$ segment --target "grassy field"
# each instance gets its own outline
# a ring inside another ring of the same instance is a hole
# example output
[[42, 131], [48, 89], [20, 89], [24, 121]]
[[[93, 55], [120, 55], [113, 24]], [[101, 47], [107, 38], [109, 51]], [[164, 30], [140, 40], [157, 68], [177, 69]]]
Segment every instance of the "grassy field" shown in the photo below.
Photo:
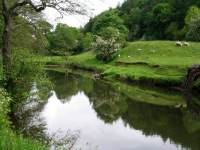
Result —
[[[122, 49], [114, 54], [114, 58], [112, 62], [105, 63], [96, 59], [94, 54], [90, 51], [85, 52], [78, 55], [70, 56], [68, 61], [61, 57], [55, 57], [51, 58], [46, 56], [45, 61], [49, 64], [54, 64], [71, 65], [75, 66], [79, 68], [83, 68], [96, 70], [104, 76], [104, 78], [111, 79], [116, 78], [123, 80], [147, 82], [159, 85], [180, 86], [184, 81], [189, 66], [196, 64], [200, 62], [200, 43], [190, 42], [190, 46], [184, 46], [180, 47], [176, 46], [175, 41], [140, 41], [128, 43], [128, 46]], [[156, 51], [153, 53], [149, 52], [152, 50]], [[142, 51], [138, 51], [139, 48]], [[130, 56], [130, 58], [127, 57]]]

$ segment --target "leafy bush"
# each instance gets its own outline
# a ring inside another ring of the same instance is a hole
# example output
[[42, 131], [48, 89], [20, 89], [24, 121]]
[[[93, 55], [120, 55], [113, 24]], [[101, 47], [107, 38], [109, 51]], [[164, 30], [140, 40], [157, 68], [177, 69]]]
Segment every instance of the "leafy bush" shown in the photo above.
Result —
[[92, 42], [92, 45], [91, 43], [94, 53], [96, 53], [96, 58], [100, 60], [107, 61], [111, 60], [113, 58], [113, 54], [119, 50], [120, 48], [120, 44], [116, 42], [116, 37], [110, 37], [109, 39], [105, 40], [102, 39], [102, 37], [95, 35], [94, 38], [95, 38], [95, 42]]
[[37, 83], [38, 89], [38, 90], [34, 92], [36, 93], [43, 99], [47, 99], [47, 98], [50, 94], [51, 83], [49, 79], [47, 78], [45, 74], [45, 70], [43, 69], [44, 65], [44, 64], [41, 60], [40, 62], [39, 56], [30, 53], [28, 50], [14, 49], [13, 52], [13, 61], [11, 77], [12, 81], [12, 85], [7, 86], [8, 92], [12, 93], [12, 96], [14, 100], [15, 98], [15, 102], [20, 101], [26, 100], [30, 95], [30, 92], [33, 86], [33, 83]]
[[0, 88], [0, 98], [1, 96], [0, 103], [0, 130], [1, 130], [9, 125], [10, 123], [8, 120], [7, 114], [10, 110], [9, 107], [9, 103], [11, 100], [11, 99], [8, 95], [6, 91], [2, 88]]

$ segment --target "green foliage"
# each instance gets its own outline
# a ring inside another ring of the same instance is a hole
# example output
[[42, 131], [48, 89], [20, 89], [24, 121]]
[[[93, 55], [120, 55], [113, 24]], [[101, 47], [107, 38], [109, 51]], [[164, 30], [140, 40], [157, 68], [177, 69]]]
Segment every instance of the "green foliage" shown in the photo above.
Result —
[[199, 17], [200, 13], [200, 9], [196, 6], [191, 6], [188, 11], [185, 17], [185, 24], [188, 25], [189, 25], [191, 20]]
[[0, 43], [2, 43], [2, 39], [4, 26], [3, 15], [0, 15]]
[[84, 38], [84, 34], [82, 32], [81, 34], [79, 30], [77, 35], [76, 42], [76, 47], [73, 49], [73, 53], [76, 54], [81, 53], [83, 51], [83, 47], [84, 41], [83, 42]]
[[78, 53], [82, 51], [83, 49], [83, 39], [84, 35], [78, 29], [74, 27], [69, 27], [68, 25], [60, 23], [58, 23], [56, 27], [55, 31], [53, 31], [47, 34], [46, 36], [50, 44], [49, 49], [51, 54], [56, 54], [56, 51], [71, 52]]
[[171, 22], [169, 26], [167, 28], [165, 32], [166, 36], [166, 39], [172, 40], [170, 39], [175, 40], [183, 39], [185, 36], [187, 32], [187, 30], [188, 29], [184, 28], [180, 30], [178, 27], [178, 23], [176, 22]]
[[4, 89], [0, 88], [0, 98], [1, 96], [0, 103], [0, 141], [0, 149], [3, 150], [8, 150], [6, 149], [13, 150], [28, 150], [26, 149], [33, 150], [47, 150], [48, 148], [44, 146], [43, 146], [39, 143], [35, 142], [31, 139], [25, 139], [20, 135], [18, 135], [12, 131], [9, 127], [9, 126], [11, 123], [9, 120], [8, 115], [7, 115], [10, 111], [10, 105], [11, 99], [10, 97]]
[[33, 150], [48, 150], [49, 148], [44, 146], [41, 144], [37, 142], [36, 142], [29, 138], [30, 139], [25, 139], [21, 136], [23, 135], [18, 135], [15, 133], [10, 129], [6, 128], [7, 129], [0, 130], [0, 139], [1, 137], [0, 145], [0, 149], [3, 150], [28, 150], [26, 149]]
[[89, 19], [88, 23], [86, 23], [83, 29], [81, 29], [84, 34], [89, 33], [87, 32], [92, 32], [92, 28], [98, 17], [99, 16], [92, 18]]
[[107, 40], [111, 38], [114, 38], [117, 43], [120, 43], [121, 47], [124, 43], [125, 39], [124, 34], [120, 33], [118, 29], [113, 27], [104, 27], [106, 28], [102, 28], [101, 32], [99, 32], [99, 36], [103, 38], [105, 40]]
[[200, 9], [196, 6], [191, 6], [189, 9], [185, 18], [185, 27], [184, 27], [187, 31], [186, 38], [187, 40], [198, 41], [200, 40], [198, 32], [200, 31], [199, 27], [200, 28], [199, 22], [200, 18]]
[[[200, 52], [198, 50], [200, 47], [200, 43], [191, 42], [189, 47], [184, 46], [180, 47], [176, 46], [174, 41], [140, 41], [136, 42], [132, 42], [126, 47], [114, 53], [112, 61], [106, 63], [106, 64], [102, 61], [98, 61], [92, 53], [92, 51], [85, 52], [81, 54], [74, 56], [69, 57], [70, 62], [64, 62], [68, 65], [80, 65], [84, 68], [91, 69], [96, 68], [101, 74], [104, 78], [109, 79], [116, 77], [122, 80], [128, 80], [154, 84], [161, 85], [163, 84], [167, 86], [180, 86], [184, 82], [184, 78], [187, 74], [188, 66], [199, 63]], [[64, 59], [58, 58], [60, 57], [55, 57], [53, 63], [59, 64], [63, 63]], [[150, 53], [150, 50], [155, 50], [154, 54]], [[138, 49], [142, 49], [139, 53]], [[131, 55], [131, 58], [126, 57]], [[100, 53], [99, 55], [104, 56]], [[48, 58], [49, 63], [50, 58]]]
[[151, 12], [148, 12], [148, 22], [146, 19], [146, 24], [153, 29], [150, 30], [154, 30], [153, 36], [159, 39], [165, 39], [165, 31], [168, 26], [168, 25], [171, 21], [171, 18], [173, 18], [173, 8], [170, 4], [166, 3], [160, 3], [158, 4], [154, 7], [153, 8]]
[[10, 122], [8, 120], [7, 112], [8, 114], [10, 111], [9, 106], [11, 99], [7, 93], [3, 88], [0, 88], [0, 98], [1, 96], [0, 105], [0, 130], [4, 130], [2, 129], [5, 128], [9, 126]]
[[60, 23], [58, 23], [54, 32], [53, 32], [48, 35], [48, 39], [50, 43], [50, 48], [53, 50], [62, 50], [69, 51], [73, 49], [76, 45], [76, 40], [78, 32], [75, 28], [69, 27], [68, 25]]
[[102, 30], [103, 29], [107, 27], [112, 27], [118, 29], [120, 33], [124, 35], [125, 37], [128, 32], [127, 28], [124, 26], [123, 21], [118, 15], [118, 14], [117, 10], [109, 10], [111, 11], [107, 11], [103, 12], [100, 16], [99, 15], [97, 20], [94, 24], [92, 29], [92, 33], [95, 35], [99, 35]]
[[[44, 48], [48, 47], [49, 44], [45, 36], [51, 29], [52, 27], [52, 25], [44, 20], [40, 19], [32, 23], [26, 19], [21, 17], [17, 17], [14, 23], [15, 23], [17, 27], [13, 29], [13, 35], [12, 46], [16, 48], [27, 49], [32, 52], [39, 54], [43, 54], [43, 55], [47, 53], [47, 50]], [[23, 25], [20, 25], [21, 24]]]
[[132, 8], [129, 16], [129, 26], [132, 26], [128, 34], [128, 41], [132, 41], [137, 40], [141, 38], [142, 31], [140, 30], [142, 30], [140, 26], [141, 22], [143, 21], [142, 18], [142, 10], [138, 7], [134, 8]]
[[73, 54], [73, 51], [68, 51], [60, 50], [56, 50], [58, 51], [53, 51], [53, 53], [54, 55], [63, 57], [65, 60], [68, 60], [68, 57]]
[[106, 37], [105, 41], [102, 37], [96, 35], [94, 36], [95, 40], [96, 41], [91, 44], [92, 46], [92, 50], [93, 48], [94, 53], [98, 54], [96, 55], [97, 59], [105, 61], [105, 62], [111, 60], [113, 58], [113, 54], [119, 50], [120, 48], [120, 44], [116, 41], [119, 36], [119, 33], [116, 29], [115, 32], [112, 32], [116, 34], [111, 34], [110, 37]]
[[87, 32], [83, 40], [83, 47], [84, 49], [90, 47], [91, 45], [92, 40], [93, 42], [93, 37], [91, 33], [89, 32]]
[[[110, 9], [93, 18], [91, 18], [87, 25], [83, 29], [87, 29], [92, 27], [92, 33], [98, 36], [101, 29], [109, 26], [117, 28], [120, 32], [124, 34], [128, 41], [145, 40], [190, 40], [194, 41], [196, 36], [197, 35], [191, 36], [186, 35], [189, 30], [188, 25], [191, 19], [198, 14], [198, 8], [200, 5], [200, 3], [194, 0], [181, 2], [183, 1], [168, 0], [170, 1], [160, 1], [140, 0], [134, 1], [136, 0], [127, 0], [122, 3], [122, 6], [118, 5], [116, 9]], [[124, 26], [128, 29], [128, 33], [123, 31], [122, 26]]]
[[14, 49], [13, 52], [13, 62], [12, 69], [11, 78], [13, 82], [11, 87], [8, 87], [9, 92], [11, 92], [13, 97], [16, 98], [14, 102], [26, 100], [30, 95], [30, 92], [33, 86], [34, 81], [38, 87], [40, 87], [38, 91], [34, 91], [37, 93], [31, 93], [34, 94], [38, 93], [37, 94], [43, 99], [47, 99], [49, 95], [50, 97], [49, 89], [51, 88], [51, 84], [48, 78], [45, 77], [45, 70], [43, 69], [44, 63], [43, 64], [36, 55], [32, 54], [27, 50], [23, 49], [24, 50], [18, 49]]

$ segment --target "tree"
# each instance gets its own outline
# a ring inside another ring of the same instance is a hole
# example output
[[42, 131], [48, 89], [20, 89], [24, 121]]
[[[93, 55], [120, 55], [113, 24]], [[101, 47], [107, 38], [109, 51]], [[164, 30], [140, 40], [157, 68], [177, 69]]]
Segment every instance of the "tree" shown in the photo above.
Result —
[[189, 36], [191, 36], [192, 40], [199, 41], [200, 41], [200, 15], [197, 17], [196, 17], [190, 21], [189, 26], [189, 32], [186, 34]]
[[103, 12], [97, 19], [93, 26], [92, 31], [93, 34], [96, 35], [100, 35], [98, 34], [102, 31], [101, 30], [107, 27], [113, 27], [117, 29], [118, 29], [121, 34], [126, 35], [128, 32], [127, 28], [125, 26], [123, 21], [118, 15], [118, 11], [116, 10], [110, 10]]
[[200, 19], [200, 9], [196, 6], [191, 6], [188, 11], [185, 18], [185, 26], [184, 28], [188, 31], [186, 35], [186, 39], [189, 40], [199, 41], [200, 40], [199, 35], [200, 27], [199, 23]]
[[85, 1], [81, 2], [80, 1], [76, 2], [75, 2], [71, 0], [55, 0], [57, 1], [51, 0], [37, 0], [39, 1], [31, 0], [5, 0], [1, 0], [0, 7], [0, 14], [2, 14], [4, 19], [4, 28], [2, 40], [2, 49], [4, 72], [5, 76], [7, 79], [7, 83], [8, 85], [11, 81], [12, 82], [10, 77], [12, 68], [12, 46], [11, 48], [13, 30], [15, 27], [13, 23], [18, 18], [16, 17], [21, 16], [26, 17], [28, 11], [29, 12], [33, 11], [37, 12], [40, 12], [44, 10], [49, 7], [54, 9], [58, 11], [60, 14], [62, 16], [66, 14], [71, 14], [86, 15], [91, 10], [86, 6]]
[[96, 55], [97, 59], [102, 60], [106, 62], [113, 59], [113, 54], [118, 51], [121, 47], [121, 45], [118, 41], [120, 36], [119, 30], [115, 28], [109, 27], [106, 28], [104, 28], [104, 30], [102, 32], [102, 37], [97, 35], [94, 35], [95, 40], [96, 41], [91, 43], [94, 53], [96, 53]]
[[48, 42], [45, 36], [53, 27], [53, 26], [42, 18], [38, 20], [34, 21], [34, 24], [30, 24], [29, 20], [26, 19], [22, 17], [18, 17], [14, 22], [14, 25], [19, 25], [19, 27], [18, 27], [13, 30], [13, 34], [12, 39], [13, 37], [12, 43], [12, 47], [15, 48], [27, 49], [31, 52], [35, 53], [36, 54], [46, 54], [47, 50], [46, 47], [48, 46]]
[[70, 27], [66, 24], [58, 23], [56, 27], [55, 31], [51, 32], [48, 36], [47, 34], [47, 39], [48, 39], [50, 44], [50, 48], [53, 53], [57, 55], [60, 55], [65, 56], [66, 60], [68, 56], [68, 55], [72, 53], [73, 53], [74, 49], [81, 47], [82, 41], [82, 35], [81, 35], [79, 30], [78, 29], [74, 27]]
[[194, 19], [198, 18], [200, 13], [200, 9], [196, 6], [191, 6], [188, 11], [185, 18], [185, 24], [188, 25], [192, 19]]
[[141, 38], [141, 31], [140, 26], [142, 22], [142, 11], [141, 9], [137, 7], [138, 8], [135, 8], [131, 9], [131, 11], [129, 17], [129, 23], [131, 26], [131, 30], [129, 32], [128, 38], [130, 41], [135, 40], [139, 40], [137, 39]]
[[165, 39], [165, 31], [169, 25], [172, 21], [173, 15], [174, 17], [173, 10], [173, 6], [172, 6], [168, 3], [160, 3], [153, 7], [152, 11], [148, 12], [147, 15], [145, 22], [149, 29], [148, 28], [149, 35], [154, 35], [152, 36], [156, 39]]
[[89, 32], [87, 32], [83, 40], [83, 48], [85, 49], [90, 47], [91, 45], [91, 43], [93, 40], [92, 34]]

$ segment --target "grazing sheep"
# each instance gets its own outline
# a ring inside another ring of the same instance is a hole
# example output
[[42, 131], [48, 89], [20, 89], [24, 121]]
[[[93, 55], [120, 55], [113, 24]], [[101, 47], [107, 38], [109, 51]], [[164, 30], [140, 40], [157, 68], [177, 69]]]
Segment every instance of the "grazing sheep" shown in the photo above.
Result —
[[138, 52], [142, 51], [140, 50], [142, 49], [138, 49]]
[[189, 46], [189, 43], [188, 42], [184, 42], [185, 47], [186, 46]]
[[179, 108], [183, 105], [181, 104], [175, 104], [176, 109], [177, 108]]
[[132, 56], [128, 56], [129, 60], [131, 57]]
[[150, 53], [155, 53], [155, 50], [150, 50]]
[[182, 46], [182, 43], [178, 41], [176, 43], [177, 46]]
[[120, 54], [117, 56], [120, 57]]

